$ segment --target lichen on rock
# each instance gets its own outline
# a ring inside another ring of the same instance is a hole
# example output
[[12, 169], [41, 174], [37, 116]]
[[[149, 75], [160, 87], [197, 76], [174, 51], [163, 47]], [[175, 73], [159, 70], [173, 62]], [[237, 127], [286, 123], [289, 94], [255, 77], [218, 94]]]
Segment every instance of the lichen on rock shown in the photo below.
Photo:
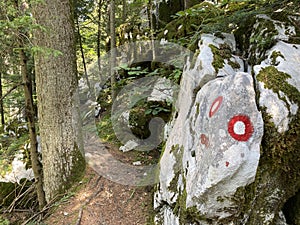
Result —
[[[277, 9], [264, 14], [262, 10], [253, 16], [253, 20], [237, 29], [236, 35], [221, 33], [222, 37], [218, 35], [198, 33], [198, 49], [191, 63], [187, 62], [181, 81], [181, 86], [176, 109], [177, 117], [172, 121], [173, 126], [166, 143], [166, 147], [160, 162], [159, 186], [155, 196], [155, 207], [160, 218], [155, 224], [271, 224], [300, 224], [297, 207], [299, 203], [300, 176], [299, 157], [300, 114], [299, 110], [300, 98], [300, 45], [295, 42], [297, 39], [299, 18], [285, 8]], [[242, 34], [241, 28], [251, 33]], [[236, 45], [243, 48], [237, 50]]]

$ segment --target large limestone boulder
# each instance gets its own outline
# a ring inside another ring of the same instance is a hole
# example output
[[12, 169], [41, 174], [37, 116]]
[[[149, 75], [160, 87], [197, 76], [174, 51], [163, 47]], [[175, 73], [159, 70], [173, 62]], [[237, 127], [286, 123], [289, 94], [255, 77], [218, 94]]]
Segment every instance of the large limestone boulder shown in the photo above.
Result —
[[[296, 35], [296, 29], [293, 25], [294, 18], [288, 23], [283, 23], [264, 15], [258, 15], [253, 26], [248, 52], [250, 65], [236, 56], [236, 38], [232, 35], [224, 34], [220, 37], [203, 33], [199, 42], [199, 49], [191, 63], [188, 62], [184, 71], [172, 128], [160, 163], [159, 184], [155, 194], [156, 224], [174, 225], [179, 224], [274, 224], [299, 224], [299, 198], [295, 195], [300, 187], [300, 152], [299, 148], [300, 120], [299, 112], [300, 96], [300, 44], [290, 43], [290, 36]], [[258, 40], [269, 38], [273, 44], [263, 46], [252, 40]], [[268, 28], [261, 25], [268, 24]], [[289, 202], [295, 199], [294, 204]]]

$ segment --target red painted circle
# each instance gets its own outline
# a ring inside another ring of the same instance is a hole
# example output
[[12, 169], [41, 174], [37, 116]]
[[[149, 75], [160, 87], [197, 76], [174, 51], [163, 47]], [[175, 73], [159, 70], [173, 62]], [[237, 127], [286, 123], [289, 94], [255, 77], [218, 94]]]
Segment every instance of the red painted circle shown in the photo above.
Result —
[[223, 100], [223, 98], [224, 97], [220, 96], [216, 98], [212, 104], [209, 112], [209, 117], [211, 117], [217, 112], [221, 105]]
[[[254, 131], [254, 129], [249, 117], [245, 115], [237, 115], [233, 117], [232, 117], [229, 122], [228, 125], [228, 131], [229, 133], [235, 140], [240, 141], [248, 141], [248, 140], [252, 135]], [[244, 132], [245, 133], [241, 134], [236, 133], [234, 127], [238, 122], [242, 122], [244, 126]]]
[[201, 134], [200, 138], [201, 144], [205, 145], [207, 148], [209, 145], [209, 139], [205, 134]]

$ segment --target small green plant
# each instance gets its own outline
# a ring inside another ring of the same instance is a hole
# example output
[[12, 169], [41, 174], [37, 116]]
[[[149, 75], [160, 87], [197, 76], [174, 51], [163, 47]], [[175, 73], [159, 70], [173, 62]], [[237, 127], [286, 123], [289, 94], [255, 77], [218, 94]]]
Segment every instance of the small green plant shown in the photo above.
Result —
[[115, 134], [112, 124], [111, 120], [111, 116], [110, 112], [106, 112], [100, 119], [100, 120], [97, 124], [97, 128], [98, 134], [101, 140], [105, 142], [114, 143], [112, 144], [120, 145], [120, 143], [118, 139]]
[[168, 78], [178, 84], [179, 84], [182, 74], [182, 70], [180, 69], [174, 69], [170, 75], [169, 74]]
[[145, 115], [149, 115], [150, 114], [155, 115], [153, 116], [160, 114], [158, 113], [164, 112], [169, 113], [171, 111], [170, 108], [166, 108], [159, 105], [160, 104], [154, 104], [156, 105], [151, 105], [150, 108], [149, 108], [145, 111]]
[[9, 220], [5, 219], [0, 216], [0, 225], [9, 225], [10, 224]]
[[148, 73], [147, 69], [148, 68], [144, 69], [140, 66], [135, 67], [131, 67], [126, 64], [121, 65], [118, 69], [122, 69], [125, 73], [127, 73], [128, 76], [132, 77], [136, 77], [147, 74]]

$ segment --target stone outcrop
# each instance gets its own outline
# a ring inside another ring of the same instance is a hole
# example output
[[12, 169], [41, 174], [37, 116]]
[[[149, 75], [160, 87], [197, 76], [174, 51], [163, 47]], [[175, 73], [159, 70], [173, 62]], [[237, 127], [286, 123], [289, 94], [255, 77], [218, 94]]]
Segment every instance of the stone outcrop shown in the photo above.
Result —
[[[258, 15], [251, 28], [252, 32], [247, 51], [250, 67], [246, 61], [237, 56], [236, 39], [234, 35], [224, 33], [217, 37], [211, 34], [202, 34], [194, 58], [187, 62], [180, 85], [181, 87], [172, 123], [173, 127], [169, 134], [160, 163], [159, 183], [155, 195], [154, 207], [157, 212], [155, 220], [156, 224], [174, 225], [179, 224], [285, 224], [300, 224], [299, 216], [288, 215], [288, 211], [297, 211], [297, 207], [285, 204], [300, 188], [299, 148], [300, 120], [299, 112], [300, 96], [300, 44], [291, 43], [291, 37], [296, 36], [295, 17], [288, 18], [288, 22], [277, 21], [265, 15]], [[266, 44], [265, 38], [273, 44]]]

